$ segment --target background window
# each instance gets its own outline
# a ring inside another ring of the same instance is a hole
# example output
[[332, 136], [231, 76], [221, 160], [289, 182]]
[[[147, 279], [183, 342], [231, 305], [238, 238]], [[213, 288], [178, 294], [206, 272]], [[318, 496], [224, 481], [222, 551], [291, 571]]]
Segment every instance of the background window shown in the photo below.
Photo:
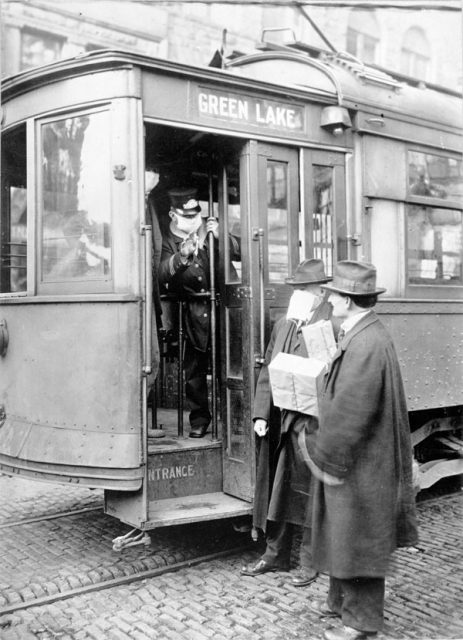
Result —
[[379, 41], [379, 31], [375, 16], [368, 12], [353, 10], [350, 14], [348, 25], [346, 43], [346, 50], [364, 63], [375, 63], [377, 60]]
[[22, 70], [50, 63], [60, 59], [64, 40], [48, 33], [25, 30], [21, 32], [21, 68]]
[[430, 47], [426, 38], [420, 29], [413, 27], [408, 30], [405, 35], [401, 50], [401, 71], [407, 75], [424, 80], [428, 79], [430, 63]]

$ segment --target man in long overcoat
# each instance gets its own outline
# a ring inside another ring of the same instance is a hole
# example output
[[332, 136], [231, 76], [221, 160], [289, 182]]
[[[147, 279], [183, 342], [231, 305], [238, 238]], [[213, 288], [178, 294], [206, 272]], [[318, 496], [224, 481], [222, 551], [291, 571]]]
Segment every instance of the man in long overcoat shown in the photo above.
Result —
[[385, 576], [391, 552], [397, 547], [414, 545], [417, 541], [414, 493], [412, 485], [412, 455], [407, 408], [398, 360], [391, 338], [373, 310], [378, 295], [386, 291], [376, 287], [376, 270], [373, 265], [351, 261], [342, 261], [336, 265], [333, 281], [323, 287], [330, 292], [329, 300], [333, 307], [333, 316], [342, 319], [337, 350], [325, 379], [323, 391], [319, 403], [319, 428], [314, 449], [307, 453], [310, 468], [315, 476], [312, 543], [314, 567], [330, 576], [328, 599], [324, 602], [315, 602], [311, 605], [322, 615], [339, 615], [344, 627], [327, 629], [324, 636], [328, 640], [357, 640], [381, 630], [383, 619]]
[[295, 526], [302, 527], [303, 533], [299, 556], [299, 569], [292, 579], [294, 586], [304, 586], [309, 584], [318, 576], [312, 565], [310, 550], [310, 517], [309, 502], [311, 474], [299, 452], [298, 437], [313, 438], [319, 424], [315, 417], [286, 409], [280, 411], [273, 405], [268, 366], [278, 353], [283, 352], [308, 357], [301, 331], [302, 326], [331, 318], [331, 306], [324, 300], [320, 284], [328, 282], [322, 260], [310, 259], [303, 261], [296, 269], [294, 276], [285, 280], [294, 288], [286, 317], [281, 318], [274, 326], [266, 352], [265, 362], [260, 372], [256, 389], [253, 415], [254, 429], [258, 437], [258, 456], [256, 486], [254, 498], [253, 526], [266, 532], [266, 551], [258, 561], [242, 568], [241, 574], [254, 576], [270, 571], [289, 569], [291, 546]]

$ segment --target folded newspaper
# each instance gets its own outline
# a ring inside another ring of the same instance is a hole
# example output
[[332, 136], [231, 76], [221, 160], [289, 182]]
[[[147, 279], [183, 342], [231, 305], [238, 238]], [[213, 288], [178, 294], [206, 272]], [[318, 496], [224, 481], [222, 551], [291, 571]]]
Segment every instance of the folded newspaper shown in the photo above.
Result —
[[326, 363], [330, 362], [337, 348], [334, 336], [332, 324], [329, 320], [321, 320], [317, 322], [302, 327], [302, 333], [309, 358], [315, 358]]
[[317, 387], [321, 382], [327, 369], [326, 362], [313, 358], [307, 358], [286, 353], [279, 352], [269, 365], [269, 373], [274, 405], [283, 408], [318, 417]]

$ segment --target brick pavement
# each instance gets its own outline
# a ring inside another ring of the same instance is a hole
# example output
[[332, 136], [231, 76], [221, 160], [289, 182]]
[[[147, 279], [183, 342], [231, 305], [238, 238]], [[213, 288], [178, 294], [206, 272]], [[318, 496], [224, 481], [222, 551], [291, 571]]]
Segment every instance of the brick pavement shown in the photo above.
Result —
[[[280, 640], [320, 638], [326, 624], [307, 609], [307, 598], [326, 594], [327, 578], [323, 576], [308, 588], [298, 589], [289, 584], [289, 573], [274, 573], [255, 578], [239, 576], [241, 563], [257, 558], [257, 551], [250, 551], [241, 557], [234, 555], [145, 580], [8, 614], [0, 618], [0, 637], [4, 640], [52, 639], [73, 640], [161, 639], [184, 640], [228, 639], [237, 640]], [[461, 524], [463, 520], [463, 498], [461, 494], [419, 506], [420, 540], [418, 551], [402, 550], [395, 552], [387, 584], [385, 630], [377, 640], [412, 638], [423, 640], [463, 639], [463, 602], [462, 583]], [[54, 576], [68, 572], [71, 566], [83, 573], [82, 566], [98, 569], [93, 563], [93, 554], [101, 557], [100, 566], [129, 567], [138, 561], [144, 568], [148, 557], [159, 556], [158, 544], [165, 544], [160, 553], [176, 555], [178, 544], [187, 550], [198, 542], [191, 527], [172, 528], [169, 533], [155, 532], [155, 543], [148, 551], [140, 547], [127, 550], [120, 556], [109, 550], [109, 539], [122, 525], [93, 512], [88, 514], [67, 530], [63, 554], [54, 556], [48, 552], [59, 543], [52, 537], [64, 530], [41, 530], [41, 535], [48, 536], [49, 545], [38, 545], [36, 538], [19, 533], [25, 526], [2, 531], [2, 550], [5, 531], [13, 531], [23, 542], [13, 546], [16, 553], [16, 572], [30, 578], [23, 588], [37, 588], [51, 577], [46, 565], [49, 561], [53, 566]], [[4, 572], [6, 553], [1, 553], [1, 582], [10, 584], [10, 592], [15, 594], [15, 576], [12, 568]], [[209, 523], [199, 531], [206, 546], [208, 533], [215, 536], [221, 529]], [[21, 568], [25, 558], [30, 558], [27, 570]], [[33, 563], [34, 549], [39, 549], [37, 563]], [[99, 543], [94, 541], [99, 532], [105, 534]], [[113, 553], [113, 566], [108, 560]], [[75, 565], [79, 557], [81, 566]]]

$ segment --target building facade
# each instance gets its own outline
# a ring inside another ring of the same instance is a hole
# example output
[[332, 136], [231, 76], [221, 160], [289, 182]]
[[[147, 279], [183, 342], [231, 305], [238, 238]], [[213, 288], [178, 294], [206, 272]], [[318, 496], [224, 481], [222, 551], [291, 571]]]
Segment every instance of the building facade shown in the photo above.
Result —
[[[43, 0], [2, 1], [2, 76], [11, 75], [28, 68], [102, 48], [121, 49], [193, 64], [208, 65], [215, 51], [223, 47], [226, 55], [235, 51], [251, 52], [264, 40], [278, 44], [300, 41], [309, 45], [315, 51], [329, 48], [302, 13], [294, 7], [275, 6], [203, 4], [151, 4], [126, 1], [72, 2], [61, 3]], [[410, 11], [387, 9], [365, 11], [349, 8], [307, 7], [303, 10], [313, 20], [336, 50], [346, 52], [368, 64], [372, 63], [424, 82], [440, 85], [456, 90], [462, 90], [462, 22], [460, 13], [444, 11]]]

